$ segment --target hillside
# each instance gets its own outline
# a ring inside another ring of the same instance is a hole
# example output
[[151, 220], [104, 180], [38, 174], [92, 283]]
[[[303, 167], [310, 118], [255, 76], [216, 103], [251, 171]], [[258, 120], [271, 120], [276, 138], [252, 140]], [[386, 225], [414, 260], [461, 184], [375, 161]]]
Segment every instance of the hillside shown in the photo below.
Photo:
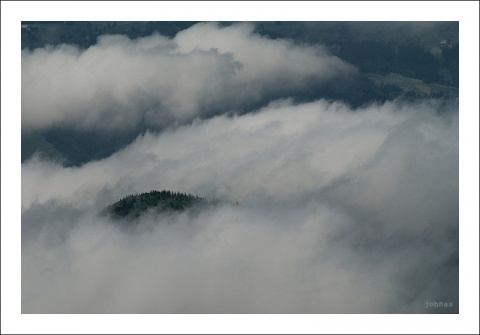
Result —
[[189, 194], [177, 193], [165, 190], [161, 191], [152, 190], [151, 192], [133, 195], [129, 195], [114, 203], [108, 206], [104, 209], [104, 213], [115, 219], [127, 219], [132, 220], [137, 218], [148, 212], [160, 214], [161, 213], [170, 213], [181, 212], [190, 209], [196, 209], [203, 208], [217, 204], [220, 200], [216, 199], [208, 200], [207, 199]]

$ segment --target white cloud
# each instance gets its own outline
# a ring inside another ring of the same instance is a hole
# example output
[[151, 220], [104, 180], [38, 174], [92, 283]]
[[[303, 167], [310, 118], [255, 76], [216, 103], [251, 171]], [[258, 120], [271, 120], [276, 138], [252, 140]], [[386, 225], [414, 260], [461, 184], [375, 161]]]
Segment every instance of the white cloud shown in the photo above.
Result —
[[[155, 135], [149, 132], [123, 150], [104, 160], [89, 163], [79, 168], [67, 168], [35, 159], [22, 163], [22, 208], [24, 241], [22, 247], [22, 308], [24, 312], [213, 313], [353, 313], [425, 312], [425, 300], [451, 299], [458, 305], [458, 149], [458, 113], [455, 107], [446, 108], [448, 115], [439, 116], [436, 104], [403, 105], [398, 103], [376, 104], [354, 112], [341, 103], [315, 102], [296, 106], [287, 100], [271, 104], [256, 113], [235, 117], [220, 116]], [[184, 214], [174, 218], [144, 218], [140, 223], [146, 229], [133, 233], [123, 232], [96, 215], [101, 208], [126, 194], [148, 191], [152, 189], [169, 189], [210, 197], [214, 196], [240, 202], [240, 206], [224, 205], [196, 216]]]
[[302, 46], [281, 40], [270, 40], [253, 33], [253, 26], [246, 24], [238, 24], [225, 28], [212, 24], [198, 24], [180, 33], [172, 40], [158, 34], [133, 40], [123, 36], [100, 36], [96, 44], [85, 50], [65, 45], [22, 51], [22, 126], [26, 129], [41, 129], [56, 125], [94, 129], [109, 129], [128, 128], [143, 124], [152, 127], [162, 127], [189, 122], [198, 117], [206, 117], [244, 108], [248, 104], [259, 104], [269, 96], [288, 96], [336, 76], [347, 75], [355, 71], [352, 66], [333, 56], [328, 55], [321, 47]]

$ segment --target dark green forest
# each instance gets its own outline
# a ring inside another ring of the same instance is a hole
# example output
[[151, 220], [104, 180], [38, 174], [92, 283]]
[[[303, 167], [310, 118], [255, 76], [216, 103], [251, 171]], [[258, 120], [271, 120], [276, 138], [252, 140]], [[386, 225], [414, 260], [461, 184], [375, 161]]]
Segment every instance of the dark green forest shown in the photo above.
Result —
[[168, 22], [140, 21], [136, 22], [122, 21], [114, 21], [110, 22], [104, 21], [22, 21], [22, 25], [27, 27], [22, 28], [22, 35], [21, 45], [22, 49], [26, 48], [33, 49], [45, 47], [46, 45], [73, 44], [84, 49], [96, 44], [96, 38], [101, 35], [110, 34], [120, 34], [125, 35], [132, 39], [140, 37], [149, 36], [155, 32], [158, 32], [165, 36], [174, 37], [178, 32], [187, 28], [196, 23], [186, 21]]
[[133, 220], [140, 217], [148, 212], [158, 214], [168, 214], [182, 212], [188, 210], [198, 210], [207, 208], [215, 205], [219, 203], [220, 199], [208, 199], [189, 194], [177, 192], [172, 192], [167, 190], [159, 191], [153, 190], [146, 193], [128, 195], [116, 202], [108, 206], [104, 209], [103, 214], [108, 215], [114, 219], [122, 219]]
[[314, 45], [321, 44], [326, 45], [331, 53], [356, 66], [364, 74], [372, 73], [379, 74], [397, 73], [407, 77], [420, 79], [427, 83], [434, 83], [451, 86], [458, 88], [459, 36], [459, 27], [458, 22], [450, 21], [442, 22], [261, 22], [257, 25], [256, 32], [262, 35], [272, 38], [289, 38], [296, 42]]

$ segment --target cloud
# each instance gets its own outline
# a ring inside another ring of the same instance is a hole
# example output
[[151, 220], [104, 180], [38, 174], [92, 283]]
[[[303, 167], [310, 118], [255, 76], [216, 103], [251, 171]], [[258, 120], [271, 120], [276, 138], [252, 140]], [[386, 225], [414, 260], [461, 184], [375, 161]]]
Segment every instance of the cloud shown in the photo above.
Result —
[[197, 118], [203, 118], [231, 111], [245, 111], [267, 102], [273, 97], [291, 96], [335, 77], [348, 75], [356, 71], [353, 67], [317, 46], [297, 45], [289, 41], [268, 39], [255, 34], [253, 25], [242, 23], [223, 28], [216, 24], [207, 23], [196, 25], [179, 33], [175, 38], [171, 39], [158, 34], [133, 40], [121, 35], [105, 35], [99, 37], [96, 44], [85, 50], [69, 45], [49, 46], [31, 51], [26, 49], [22, 50], [22, 128], [26, 130], [47, 128], [57, 126], [85, 129], [113, 130], [134, 128], [139, 125], [155, 128], [160, 128], [187, 123]]
[[[297, 105], [290, 100], [279, 100], [251, 114], [236, 116], [221, 115], [157, 134], [145, 133], [124, 149], [105, 159], [74, 168], [67, 168], [35, 158], [22, 164], [22, 312], [29, 313], [420, 313], [458, 312], [458, 110], [456, 106], [440, 106], [435, 102], [412, 104], [393, 102], [352, 110], [342, 103], [321, 100]], [[143, 217], [136, 232], [125, 232], [98, 214], [101, 208], [127, 194], [147, 191], [167, 189], [240, 202], [238, 206], [226, 204], [197, 215], [182, 214], [174, 217]], [[425, 301], [453, 301], [454, 307], [448, 310], [426, 309]]]

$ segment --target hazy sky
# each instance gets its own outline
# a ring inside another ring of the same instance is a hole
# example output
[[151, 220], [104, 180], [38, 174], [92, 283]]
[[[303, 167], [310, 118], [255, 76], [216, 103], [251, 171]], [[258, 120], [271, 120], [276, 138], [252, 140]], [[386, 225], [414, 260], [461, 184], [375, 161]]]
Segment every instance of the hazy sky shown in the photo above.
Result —
[[[46, 48], [32, 53], [22, 52], [22, 129], [42, 129], [55, 125], [89, 129], [116, 130], [144, 123], [162, 127], [176, 126], [160, 134], [148, 133], [111, 157], [71, 169], [36, 157], [21, 165], [22, 261], [22, 313], [226, 313], [237, 312], [264, 313], [425, 313], [425, 300], [453, 300], [458, 309], [458, 187], [459, 119], [457, 106], [409, 105], [396, 103], [377, 104], [353, 111], [339, 102], [316, 101], [297, 105], [287, 98], [312, 83], [327, 84], [332, 78], [352, 75], [356, 70], [341, 60], [331, 56], [321, 47], [304, 47], [280, 40], [270, 41], [251, 34], [248, 24], [221, 30], [213, 24], [201, 24], [169, 40], [158, 35], [135, 41], [122, 37], [105, 37], [84, 53], [74, 47]], [[101, 208], [126, 194], [164, 188], [241, 202], [239, 206], [224, 205], [196, 216], [183, 215], [161, 218], [143, 217], [137, 231], [125, 233], [97, 214]], [[231, 116], [251, 103], [262, 105], [251, 114]], [[253, 54], [241, 52], [246, 44]], [[37, 76], [46, 76], [48, 80], [40, 83]], [[105, 61], [110, 55], [116, 64]]]

